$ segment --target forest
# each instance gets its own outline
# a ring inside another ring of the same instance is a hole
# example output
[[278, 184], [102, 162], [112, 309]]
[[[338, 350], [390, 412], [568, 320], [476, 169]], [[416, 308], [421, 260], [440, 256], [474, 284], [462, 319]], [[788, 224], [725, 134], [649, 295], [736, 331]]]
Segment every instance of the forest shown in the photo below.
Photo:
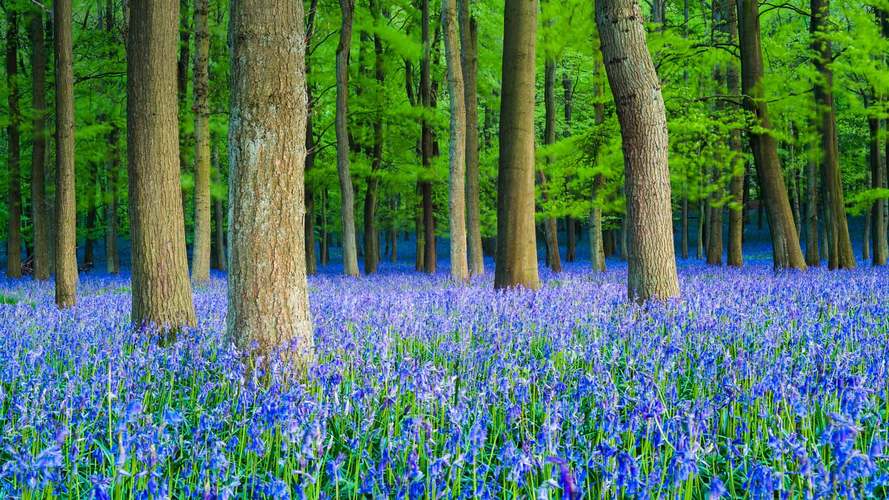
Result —
[[684, 498], [886, 498], [889, 487], [889, 0], [176, 0], [0, 0], [5, 69], [0, 84], [0, 300], [0, 498], [312, 498]]

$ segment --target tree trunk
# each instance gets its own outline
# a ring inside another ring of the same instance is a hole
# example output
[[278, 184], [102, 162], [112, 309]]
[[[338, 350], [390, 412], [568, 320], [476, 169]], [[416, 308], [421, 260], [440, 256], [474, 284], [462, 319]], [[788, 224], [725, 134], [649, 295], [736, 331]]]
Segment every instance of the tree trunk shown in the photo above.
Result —
[[669, 171], [668, 166], [668, 139], [665, 110], [660, 90], [660, 83], [646, 45], [645, 27], [641, 10], [636, 0], [603, 0], [596, 4], [596, 18], [606, 71], [615, 101], [622, 134], [626, 182], [627, 208], [627, 223], [628, 295], [631, 300], [641, 302], [651, 299], [664, 299], [679, 295], [679, 289], [673, 242]]
[[[605, 240], [603, 230], [602, 194], [605, 183], [603, 175], [596, 175], [593, 179], [593, 184], [591, 196], [592, 206], [590, 217], [589, 237], [590, 241], [590, 255], [593, 271], [603, 272], [606, 270], [605, 258], [608, 246]], [[601, 61], [596, 57], [594, 63], [593, 87], [595, 100], [594, 107], [594, 118], [596, 126], [601, 126], [605, 118], [605, 106], [601, 98], [604, 93], [604, 83], [601, 77]], [[568, 108], [566, 103], [566, 118], [568, 118], [567, 110]]]
[[814, 160], [810, 158], [807, 163], [806, 170], [806, 234], [806, 253], [805, 257], [807, 265], [816, 267], [820, 265], [820, 257], [818, 237], [818, 205], [817, 201], [818, 195], [816, 164]]
[[210, 42], [208, 18], [209, 12], [209, 0], [194, 0], [194, 11], [195, 49], [193, 71], [194, 101], [193, 109], [194, 113], [195, 166], [194, 181], [194, 232], [192, 254], [192, 279], [197, 283], [203, 283], [209, 280], [211, 230], [210, 209], [211, 202], [210, 193], [210, 171], [211, 167], [209, 119], [210, 114], [209, 103], [209, 46]]
[[46, 137], [46, 101], [45, 94], [47, 57], [44, 36], [42, 9], [33, 8], [29, 25], [29, 34], [32, 48], [31, 55], [32, 77], [32, 105], [33, 109], [32, 130], [33, 138], [31, 176], [32, 211], [34, 250], [34, 279], [43, 281], [50, 278], [48, 214], [45, 184]]
[[[884, 266], [887, 262], [887, 235], [885, 206], [882, 200], [878, 200], [872, 204], [870, 211], [870, 220], [872, 227], [871, 233], [872, 239], [872, 262], [874, 266]], [[876, 189], [882, 188], [884, 184], [880, 145], [880, 125], [879, 118], [875, 116], [868, 116], [870, 136], [870, 146], [869, 155], [871, 171], [871, 188]], [[864, 244], [865, 249], [869, 243], [866, 238]]]
[[477, 77], [478, 70], [477, 23], [470, 10], [471, 0], [458, 0], [461, 41], [461, 55], [460, 60], [463, 73], [464, 87], [464, 99], [466, 111], [466, 192], [467, 232], [469, 268], [470, 275], [475, 276], [484, 274], [484, 258], [482, 245], [480, 213], [479, 131]]
[[455, 282], [466, 282], [469, 278], [469, 267], [467, 253], [466, 213], [465, 187], [466, 167], [467, 125], [464, 80], [464, 74], [460, 57], [460, 46], [457, 22], [457, 0], [442, 0], [442, 24], [444, 35], [450, 109], [449, 188], [450, 261], [451, 277]]
[[78, 277], [76, 250], [76, 209], [75, 192], [74, 141], [73, 62], [72, 53], [71, 0], [55, 0], [54, 5], [54, 42], [56, 65], [56, 191], [55, 297], [56, 303], [60, 308], [75, 306]]
[[119, 254], [117, 246], [118, 232], [118, 219], [117, 215], [118, 205], [118, 188], [120, 164], [120, 152], [119, 143], [120, 129], [113, 125], [109, 135], [109, 141], [112, 146], [112, 156], [109, 162], [108, 170], [107, 191], [105, 198], [105, 218], [106, 226], [105, 235], [106, 271], [110, 274], [118, 274], [120, 270]]
[[[432, 195], [432, 182], [427, 179], [421, 182], [422, 208], [422, 216], [424, 232], [424, 253], [424, 271], [433, 275], [436, 271], [437, 262], [434, 213]], [[431, 74], [431, 52], [429, 0], [422, 0], [421, 5], [422, 38], [423, 46], [423, 56], [421, 62], [421, 76], [420, 80], [421, 94], [421, 104], [426, 111], [433, 107], [433, 96]], [[421, 129], [421, 156], [423, 168], [428, 174], [432, 170], [431, 159], [434, 154], [433, 138], [431, 125], [423, 118]]]
[[705, 205], [703, 201], [699, 201], [698, 206], [697, 236], [696, 259], [702, 259], [705, 257], [704, 253], [705, 245], [704, 247], [705, 239]]
[[230, 254], [227, 332], [245, 354], [254, 341], [259, 346], [253, 355], [265, 356], [279, 348], [301, 370], [314, 361], [314, 348], [307, 290], [304, 230], [304, 170], [307, 105], [304, 58], [305, 44], [302, 3], [279, 0], [233, 0], [231, 4], [232, 58], [232, 106], [230, 128]]
[[689, 251], [689, 206], [687, 194], [683, 194], [681, 203], [681, 257], [684, 259], [688, 259]]
[[175, 68], [179, 11], [178, 0], [131, 0], [127, 50], [128, 69], [127, 91], [129, 199], [132, 249], [132, 322], [137, 325], [153, 324], [165, 329], [175, 329], [184, 325], [194, 325], [196, 321], [188, 273], [182, 201], [180, 191], [178, 124]]
[[357, 277], [360, 273], [358, 268], [354, 212], [354, 195], [352, 181], [350, 172], [348, 118], [348, 80], [349, 56], [352, 34], [352, 22], [354, 6], [354, 0], [340, 0], [342, 19], [339, 41], [336, 53], [336, 79], [337, 83], [336, 108], [337, 167], [342, 201], [341, 214], [343, 230], [342, 247], [344, 273], [349, 276]]
[[495, 289], [519, 286], [535, 289], [540, 287], [538, 272], [535, 225], [534, 159], [534, 122], [536, 33], [538, 0], [506, 0], [504, 10], [504, 29], [500, 123], [500, 149], [498, 175], [497, 224], [497, 256], [495, 264]]
[[758, 0], [739, 0], [738, 5], [742, 75], [742, 88], [745, 106], [757, 118], [758, 126], [749, 131], [750, 142], [757, 170], [760, 185], [765, 197], [773, 250], [773, 264], [776, 269], [794, 268], [802, 270], [806, 268], [793, 220], [780, 162], [775, 139], [770, 133], [771, 125], [768, 114], [768, 108], [762, 83], [763, 77], [763, 65], [760, 35]]
[[574, 262], [576, 259], [576, 239], [575, 222], [573, 218], [569, 216], [565, 217], [566, 241], [567, 248], [566, 251], [566, 262]]
[[21, 214], [22, 208], [20, 170], [20, 129], [19, 92], [17, 80], [18, 64], [18, 15], [15, 8], [7, 5], [6, 62], [8, 102], [8, 110], [9, 122], [7, 126], [8, 141], [7, 145], [8, 155], [8, 220], [7, 243], [7, 278], [20, 278], [22, 274], [21, 249]]
[[327, 219], [328, 193], [326, 188], [324, 188], [321, 193], [321, 213], [319, 214], [321, 229], [321, 234], [322, 238], [319, 246], [320, 256], [319, 260], [321, 266], [327, 266], [329, 263], [329, 244], [330, 236], [328, 230]]
[[[371, 154], [371, 172], [367, 179], [366, 191], [364, 201], [364, 270], [366, 274], [376, 273], [380, 258], [379, 241], [375, 225], [378, 186], [379, 182], [378, 173], [382, 165], [383, 139], [383, 128], [381, 103], [376, 103], [377, 107], [372, 125], [373, 133], [373, 144]], [[373, 38], [375, 59], [375, 78], [381, 93], [384, 86], [384, 67], [382, 41], [379, 34], [374, 34]], [[375, 22], [378, 22], [381, 14], [378, 0], [370, 0], [370, 9]]]
[[836, 113], [833, 96], [833, 77], [830, 65], [833, 60], [831, 45], [826, 35], [829, 21], [829, 0], [811, 0], [810, 32], [812, 36], [812, 48], [815, 53], [814, 66], [819, 75], [814, 89], [815, 101], [818, 117], [818, 124], [821, 137], [821, 166], [825, 187], [826, 197], [824, 201], [828, 209], [829, 218], [826, 222], [830, 224], [833, 233], [832, 240], [836, 245], [832, 250], [828, 266], [832, 269], [847, 269], [856, 267], [846, 216], [839, 160], [836, 125]]
[[865, 211], [865, 220], [862, 229], [863, 234], [862, 241], [862, 259], [865, 261], [871, 260], [871, 256], [870, 252], [871, 248], [870, 246], [871, 234], [872, 214], [871, 211]]
[[[555, 100], [555, 61], [547, 56], [545, 63], [545, 72], [544, 93], [545, 111], [544, 144], [549, 145], [555, 143], [555, 121], [556, 117]], [[552, 271], [558, 273], [562, 270], [558, 239], [558, 231], [556, 219], [552, 217], [545, 217], [543, 223], [547, 255], [546, 262]], [[544, 205], [548, 202], [549, 198], [547, 191], [547, 178], [544, 171], [538, 170], [537, 175]]]
[[[314, 35], [318, 0], [312, 0], [307, 15], [305, 42], [306, 52], [304, 56], [305, 66], [305, 78], [307, 109], [306, 114], [306, 146], [305, 173], [309, 172], [314, 166], [316, 147], [314, 135], [314, 108], [313, 87], [310, 82], [311, 68], [310, 60], [311, 42]], [[314, 195], [308, 181], [304, 181], [305, 214], [304, 218], [306, 275], [315, 275], [317, 271], [317, 260], [315, 252], [315, 226]]]

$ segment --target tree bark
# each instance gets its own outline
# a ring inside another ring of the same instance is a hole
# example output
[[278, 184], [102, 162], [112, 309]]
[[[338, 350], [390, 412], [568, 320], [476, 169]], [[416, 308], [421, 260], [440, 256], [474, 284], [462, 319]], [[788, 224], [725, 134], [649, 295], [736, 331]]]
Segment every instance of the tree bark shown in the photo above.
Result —
[[119, 227], [117, 213], [119, 201], [118, 196], [118, 188], [120, 164], [120, 150], [119, 145], [120, 129], [113, 125], [109, 135], [109, 141], [112, 146], [112, 156], [108, 165], [108, 174], [105, 213], [106, 228], [105, 235], [106, 272], [113, 275], [120, 272], [120, 264], [117, 243]]
[[32, 127], [33, 140], [31, 170], [31, 184], [34, 251], [34, 278], [41, 281], [49, 279], [50, 273], [49, 248], [49, 226], [45, 185], [46, 135], [46, 99], [45, 95], [47, 58], [45, 45], [42, 9], [34, 8], [30, 14], [29, 33], [31, 43], [32, 91], [32, 106], [33, 110]]
[[177, 29], [179, 17], [178, 0], [131, 0], [127, 50], [128, 69], [127, 91], [129, 199], [132, 249], [132, 322], [137, 325], [153, 324], [163, 329], [175, 329], [184, 325], [194, 325], [196, 321], [189, 279], [182, 200], [180, 190], [179, 153], [176, 74], [171, 70], [176, 67]]
[[[436, 271], [437, 262], [434, 211], [432, 196], [432, 182], [426, 179], [421, 181], [422, 211], [424, 234], [424, 253], [424, 271], [433, 275]], [[421, 12], [423, 55], [421, 62], [421, 76], [420, 80], [421, 94], [421, 104], [426, 112], [433, 108], [433, 95], [431, 73], [431, 52], [429, 0], [421, 0]], [[427, 173], [431, 172], [431, 159], [434, 155], [434, 149], [432, 129], [427, 120], [423, 118], [421, 128], [421, 158], [424, 169]]]
[[228, 334], [245, 353], [254, 341], [259, 348], [252, 354], [265, 356], [278, 348], [302, 370], [314, 361], [314, 348], [307, 290], [304, 238], [304, 170], [307, 104], [304, 57], [305, 44], [302, 2], [279, 0], [231, 0], [232, 78], [232, 112], [230, 126], [230, 243]]
[[209, 280], [211, 231], [210, 208], [211, 203], [210, 192], [210, 171], [211, 167], [209, 121], [209, 45], [210, 41], [208, 20], [209, 10], [209, 0], [194, 0], [194, 11], [195, 49], [193, 70], [194, 100], [193, 110], [194, 114], [195, 159], [194, 190], [194, 233], [192, 253], [192, 280], [199, 284]]
[[466, 109], [464, 81], [464, 74], [460, 57], [460, 45], [457, 22], [457, 0], [442, 0], [442, 23], [444, 35], [450, 108], [449, 189], [450, 260], [451, 278], [457, 283], [469, 281], [469, 268], [467, 252], [465, 181], [466, 175]]
[[565, 217], [566, 241], [567, 248], [566, 251], [566, 262], [574, 262], [576, 259], [576, 239], [575, 222], [573, 218], [569, 216]]
[[477, 76], [478, 70], [478, 58], [477, 23], [470, 10], [470, 0], [459, 0], [459, 22], [461, 29], [461, 62], [464, 84], [464, 97], [466, 112], [466, 191], [467, 233], [470, 276], [484, 275], [484, 257], [482, 245], [480, 214], [479, 130]]
[[7, 269], [6, 273], [8, 278], [20, 278], [22, 274], [21, 247], [21, 217], [22, 213], [20, 158], [20, 126], [21, 116], [19, 108], [19, 92], [17, 80], [18, 66], [18, 15], [14, 7], [8, 6], [6, 10], [7, 19], [6, 46], [6, 63], [9, 122], [7, 126], [8, 147], [8, 210], [7, 243]]
[[816, 267], [820, 265], [820, 257], [818, 235], [818, 181], [816, 171], [816, 164], [814, 160], [810, 158], [807, 163], [806, 170], [806, 234], [806, 250], [805, 259], [807, 265]]
[[[548, 56], [545, 61], [544, 82], [545, 121], [544, 132], [544, 145], [550, 145], [555, 143], [555, 121], [556, 117], [555, 100], [555, 61]], [[545, 217], [543, 223], [547, 255], [546, 262], [552, 271], [557, 273], [562, 271], [558, 239], [558, 231], [556, 219], [552, 217]], [[537, 175], [544, 204], [548, 203], [549, 197], [547, 191], [547, 178], [544, 171], [538, 170]]]
[[[741, 129], [733, 128], [730, 133], [729, 143], [732, 154], [731, 166], [733, 173], [730, 183], [730, 193], [734, 206], [729, 209], [729, 227], [727, 265], [733, 267], [741, 267], [743, 263], [744, 198], [744, 188], [746, 167], [744, 162]], [[725, 4], [729, 42], [733, 44], [738, 44], [738, 29], [736, 0], [727, 0]], [[733, 58], [726, 67], [726, 77], [729, 95], [736, 97], [740, 96], [739, 68], [737, 63]]]
[[819, 75], [814, 88], [815, 103], [817, 111], [819, 131], [821, 136], [821, 162], [822, 176], [824, 180], [826, 197], [824, 201], [828, 209], [829, 218], [826, 222], [830, 223], [832, 230], [832, 241], [835, 245], [831, 250], [829, 269], [847, 269], [856, 267], [846, 216], [839, 160], [836, 125], [836, 113], [833, 96], [833, 77], [830, 65], [833, 60], [831, 45], [826, 36], [827, 24], [829, 20], [829, 0], [811, 0], [810, 32], [812, 36], [812, 48], [815, 53], [814, 66]]
[[[592, 204], [589, 233], [591, 262], [594, 271], [602, 272], [606, 270], [605, 258], [607, 245], [604, 238], [603, 227], [602, 199], [600, 199], [605, 183], [604, 176], [596, 175], [593, 180], [592, 194], [591, 198]], [[604, 83], [601, 77], [601, 61], [595, 57], [594, 66], [593, 84], [594, 96], [594, 118], [596, 126], [601, 126], [605, 118], [605, 107], [602, 97], [604, 93]]]
[[[309, 172], [314, 166], [316, 151], [314, 132], [314, 108], [313, 87], [310, 82], [311, 68], [310, 60], [311, 44], [314, 34], [318, 0], [311, 0], [306, 24], [305, 63], [305, 79], [307, 108], [306, 121], [306, 144], [305, 173]], [[315, 211], [314, 194], [307, 180], [304, 182], [305, 214], [305, 249], [306, 271], [307, 275], [315, 275], [317, 271], [317, 259], [315, 251]]]
[[[872, 262], [874, 266], [884, 266], [887, 262], [887, 237], [885, 205], [882, 200], [878, 200], [872, 204], [870, 211], [871, 232]], [[870, 146], [869, 155], [871, 171], [871, 187], [876, 190], [884, 186], [882, 158], [881, 160], [880, 125], [879, 118], [875, 116], [868, 116], [870, 136]], [[864, 245], [866, 248], [869, 242], [865, 239]]]
[[75, 306], [78, 277], [76, 250], [76, 218], [74, 148], [73, 60], [72, 53], [71, 0], [55, 0], [54, 5], [54, 44], [56, 64], [56, 190], [55, 299], [59, 309]]
[[337, 57], [336, 68], [337, 93], [336, 100], [336, 119], [335, 126], [337, 142], [337, 167], [342, 201], [341, 214], [343, 230], [342, 246], [343, 252], [343, 270], [346, 275], [354, 277], [359, 276], [354, 215], [354, 193], [350, 171], [348, 119], [348, 80], [349, 56], [352, 34], [352, 24], [354, 5], [354, 0], [339, 0], [342, 18], [339, 42], [336, 53]]
[[773, 251], [773, 264], [775, 269], [793, 268], [802, 270], [806, 269], [791, 211], [775, 140], [770, 133], [771, 125], [768, 114], [768, 108], [762, 84], [763, 68], [758, 0], [739, 0], [738, 5], [742, 75], [742, 89], [745, 106], [757, 118], [758, 126], [748, 131], [760, 185], [766, 201]]
[[534, 122], [536, 33], [538, 0], [506, 0], [504, 10], [504, 29], [500, 123], [500, 149], [498, 173], [497, 222], [497, 256], [495, 264], [495, 288], [499, 289], [518, 286], [534, 289], [540, 288], [536, 247], [534, 173]]
[[622, 134], [625, 169], [627, 204], [627, 222], [628, 298], [639, 302], [655, 299], [664, 299], [680, 295], [673, 242], [666, 115], [658, 77], [646, 45], [645, 27], [641, 10], [636, 0], [603, 0], [596, 4], [596, 19], [606, 71], [615, 101]]
[[[372, 126], [373, 132], [373, 144], [371, 154], [371, 172], [368, 177], [364, 202], [364, 269], [366, 274], [376, 273], [380, 257], [379, 241], [375, 225], [377, 198], [379, 183], [378, 174], [382, 166], [383, 140], [383, 115], [382, 104], [378, 102]], [[382, 40], [376, 32], [373, 37], [375, 60], [375, 79], [381, 93], [384, 86], [385, 79]], [[381, 15], [379, 2], [375, 0], [370, 0], [371, 13], [375, 22], [379, 22]]]

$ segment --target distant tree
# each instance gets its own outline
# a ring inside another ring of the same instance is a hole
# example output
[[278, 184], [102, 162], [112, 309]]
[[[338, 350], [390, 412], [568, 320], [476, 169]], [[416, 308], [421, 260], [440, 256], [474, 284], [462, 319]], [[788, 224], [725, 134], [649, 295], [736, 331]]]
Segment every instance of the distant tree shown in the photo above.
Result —
[[540, 288], [536, 248], [534, 176], [535, 166], [534, 125], [536, 35], [538, 5], [537, 0], [506, 0], [504, 8], [504, 25], [500, 127], [500, 149], [497, 188], [497, 254], [495, 272], [495, 289], [519, 286], [534, 289]]
[[640, 6], [636, 0], [600, 0], [596, 6], [596, 18], [605, 68], [614, 98], [622, 135], [625, 170], [627, 204], [626, 225], [627, 231], [628, 295], [631, 300], [665, 299], [679, 295], [679, 289], [673, 243], [666, 115], [658, 77], [647, 48], [644, 22]]
[[[118, 274], [120, 270], [120, 262], [117, 242], [119, 229], [118, 214], [119, 201], [118, 192], [119, 175], [121, 166], [120, 134], [120, 129], [115, 120], [109, 118], [108, 123], [110, 127], [107, 137], [111, 148], [111, 156], [107, 168], [107, 192], [105, 196], [105, 245], [106, 271], [110, 274]], [[105, 29], [109, 36], [113, 36], [115, 27], [114, 14], [114, 0], [107, 0], [105, 6]], [[108, 50], [112, 55], [115, 51], [113, 46]]]
[[131, 0], [127, 49], [127, 116], [129, 199], [132, 253], [132, 322], [138, 326], [150, 324], [166, 329], [195, 324], [196, 320], [188, 274], [182, 201], [180, 186], [176, 67], [179, 0]]
[[756, 119], [756, 124], [748, 130], [748, 134], [760, 185], [768, 214], [773, 251], [773, 264], [776, 269], [794, 268], [804, 270], [806, 266], [802, 253], [796, 228], [794, 223], [775, 138], [770, 132], [772, 127], [769, 119], [768, 106], [763, 85], [763, 63], [761, 43], [760, 16], [757, 0], [738, 0], [738, 14], [740, 38], [742, 77], [742, 90], [745, 106]]
[[53, 4], [55, 62], [56, 68], [55, 88], [56, 114], [56, 177], [55, 282], [55, 301], [59, 308], [75, 306], [78, 275], [76, 248], [77, 243], [76, 226], [76, 218], [74, 146], [74, 121], [72, 19], [71, 0], [56, 0]]
[[231, 0], [232, 70], [229, 197], [230, 207], [230, 254], [227, 332], [245, 352], [255, 340], [258, 345], [258, 355], [265, 355], [279, 346], [303, 369], [314, 360], [314, 350], [308, 300], [304, 243], [304, 170], [307, 104], [304, 57], [305, 43], [302, 1], [276, 0]]
[[[422, 200], [422, 221], [424, 230], [423, 241], [423, 270], [433, 275], [436, 271], [437, 261], [434, 211], [432, 181], [424, 178], [420, 183], [420, 189]], [[421, 25], [423, 51], [420, 74], [420, 102], [425, 111], [433, 108], [433, 86], [431, 73], [432, 55], [432, 42], [430, 34], [430, 0], [421, 0]], [[432, 126], [424, 116], [421, 123], [421, 161], [424, 168], [424, 174], [431, 170], [431, 163], [434, 153], [434, 142]]]
[[211, 251], [211, 219], [210, 172], [211, 168], [209, 120], [210, 116], [209, 97], [209, 47], [210, 43], [209, 24], [209, 0], [194, 0], [194, 37], [195, 47], [193, 71], [194, 87], [194, 134], [195, 142], [194, 205], [194, 231], [191, 274], [194, 281], [199, 283], [209, 281], [209, 274]]
[[826, 197], [824, 201], [829, 219], [825, 221], [830, 227], [828, 244], [831, 246], [829, 264], [830, 269], [843, 269], [854, 268], [856, 264], [847, 222], [841, 174], [839, 166], [839, 152], [836, 125], [836, 110], [834, 102], [833, 75], [830, 65], [833, 60], [833, 52], [826, 33], [829, 21], [829, 0], [811, 0], [810, 27], [812, 38], [812, 47], [815, 54], [813, 62], [818, 75], [814, 91], [818, 129], [821, 139], [821, 149], [820, 153], [822, 176]]
[[[556, 140], [555, 122], [556, 118], [555, 95], [555, 74], [556, 64], [554, 59], [550, 54], [545, 57], [544, 86], [545, 120], [543, 141], [545, 145], [553, 145]], [[561, 272], [562, 268], [559, 248], [557, 222], [554, 217], [547, 217], [543, 219], [544, 234], [546, 245], [546, 263], [553, 272]], [[537, 169], [537, 179], [540, 185], [544, 202], [548, 200], [547, 187], [547, 176], [543, 170]]]
[[32, 99], [33, 116], [32, 121], [32, 133], [33, 139], [31, 169], [31, 204], [33, 227], [34, 257], [34, 278], [38, 280], [47, 280], [50, 275], [49, 244], [49, 224], [47, 208], [45, 183], [46, 139], [46, 99], [45, 95], [47, 58], [43, 22], [43, 10], [38, 7], [32, 7], [30, 15], [29, 34], [31, 45]]
[[[383, 157], [383, 112], [379, 102], [375, 102], [372, 124], [372, 145], [370, 149], [371, 163], [371, 171], [367, 178], [364, 205], [364, 269], [366, 274], [376, 273], [380, 257], [379, 239], [375, 225], [378, 193], [380, 185], [379, 178]], [[374, 78], [379, 90], [385, 87], [385, 66], [382, 39], [379, 33], [373, 33], [374, 55]], [[370, 0], [369, 5], [374, 23], [380, 23], [382, 16], [382, 10], [379, 0]]]
[[22, 214], [20, 150], [20, 130], [21, 114], [19, 108], [18, 67], [18, 15], [17, 8], [12, 5], [6, 5], [6, 11], [7, 29], [6, 34], [6, 66], [7, 90], [9, 122], [7, 126], [8, 148], [7, 164], [8, 168], [7, 207], [8, 211], [7, 252], [7, 278], [20, 278], [22, 274], [21, 249], [22, 242], [21, 235], [21, 218]]
[[457, 0], [442, 0], [442, 24], [444, 34], [450, 108], [450, 144], [449, 153], [450, 171], [449, 194], [450, 254], [451, 278], [457, 282], [466, 282], [469, 277], [467, 250], [465, 187], [466, 163], [466, 108], [463, 70], [460, 55], [460, 42], [457, 23]]
[[354, 4], [354, 0], [339, 0], [342, 16], [341, 26], [336, 58], [336, 115], [335, 126], [337, 142], [337, 167], [342, 201], [341, 214], [343, 230], [342, 239], [342, 246], [344, 273], [349, 276], [357, 277], [359, 273], [357, 261], [357, 254], [354, 213], [354, 193], [350, 170], [349, 152], [348, 103], [349, 56], [351, 44]]

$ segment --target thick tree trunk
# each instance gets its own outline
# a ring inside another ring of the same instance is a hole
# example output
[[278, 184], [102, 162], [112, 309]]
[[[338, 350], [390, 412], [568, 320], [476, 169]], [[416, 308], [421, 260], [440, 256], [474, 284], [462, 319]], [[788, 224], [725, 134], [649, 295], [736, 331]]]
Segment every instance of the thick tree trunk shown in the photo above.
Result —
[[244, 352], [255, 342], [259, 345], [255, 355], [264, 355], [281, 347], [283, 354], [303, 370], [315, 360], [307, 289], [304, 240], [304, 170], [307, 104], [304, 57], [305, 45], [302, 2], [279, 0], [231, 0], [232, 76], [232, 113], [230, 125], [230, 243], [228, 334]]
[[61, 308], [75, 306], [78, 277], [76, 250], [76, 209], [75, 192], [73, 72], [71, 10], [71, 0], [55, 0], [54, 5], [54, 42], [56, 65], [56, 166], [55, 295], [56, 304]]
[[758, 126], [749, 131], [750, 142], [757, 170], [760, 185], [765, 197], [773, 250], [773, 264], [776, 269], [794, 268], [802, 270], [806, 268], [799, 242], [798, 234], [794, 224], [777, 149], [775, 139], [770, 133], [771, 125], [762, 85], [763, 73], [763, 65], [760, 35], [758, 0], [739, 0], [738, 7], [742, 70], [742, 88], [745, 106], [756, 117]]
[[21, 217], [22, 213], [20, 158], [20, 127], [21, 116], [19, 108], [19, 92], [17, 80], [18, 66], [18, 15], [14, 7], [8, 5], [6, 9], [7, 21], [6, 46], [6, 67], [9, 122], [7, 126], [8, 201], [7, 252], [7, 269], [6, 273], [8, 278], [20, 278], [22, 274], [21, 249], [22, 244], [21, 235]]
[[822, 176], [824, 180], [826, 197], [824, 201], [828, 209], [829, 219], [825, 221], [830, 224], [833, 233], [832, 240], [836, 244], [831, 250], [829, 265], [831, 269], [847, 269], [856, 267], [846, 215], [841, 177], [836, 126], [836, 113], [833, 96], [833, 77], [830, 65], [833, 60], [831, 45], [826, 35], [829, 19], [829, 0], [811, 0], [810, 32], [812, 36], [812, 48], [815, 53], [814, 66], [819, 75], [814, 90], [819, 130], [821, 137], [821, 162]]
[[464, 84], [464, 99], [466, 111], [466, 187], [467, 230], [469, 269], [470, 275], [475, 276], [484, 274], [484, 258], [482, 245], [480, 213], [479, 131], [477, 77], [478, 70], [477, 23], [470, 10], [471, 0], [459, 0], [459, 22], [461, 30], [461, 62]]
[[672, 234], [671, 198], [668, 162], [668, 140], [665, 109], [660, 90], [660, 83], [646, 45], [645, 27], [641, 10], [636, 0], [603, 0], [596, 4], [596, 18], [606, 71], [615, 101], [622, 134], [625, 168], [627, 204], [627, 220], [628, 298], [640, 302], [652, 299], [664, 299], [680, 295]]
[[460, 57], [460, 45], [457, 22], [457, 0], [442, 0], [442, 24], [444, 35], [450, 108], [449, 189], [450, 260], [451, 278], [458, 283], [469, 280], [469, 267], [467, 253], [465, 182], [466, 174], [466, 109], [464, 81], [464, 74]]
[[[881, 199], [872, 204], [870, 212], [870, 220], [872, 227], [871, 233], [872, 241], [864, 241], [865, 249], [870, 242], [872, 246], [872, 262], [874, 266], [882, 266], [887, 264], [887, 235], [885, 205]], [[870, 148], [869, 155], [871, 171], [871, 188], [878, 189], [884, 186], [885, 179], [883, 179], [884, 171], [881, 158], [880, 127], [879, 118], [871, 115], [868, 119], [870, 135]]]
[[[556, 117], [555, 100], [555, 61], [547, 56], [545, 63], [545, 72], [544, 93], [545, 111], [544, 144], [549, 145], [555, 143], [555, 121]], [[556, 218], [546, 216], [543, 223], [547, 255], [546, 262], [552, 271], [558, 273], [562, 270], [558, 239], [558, 230]], [[537, 175], [544, 204], [548, 202], [549, 197], [547, 191], [547, 178], [543, 170], [538, 170]]]
[[209, 45], [210, 41], [208, 20], [209, 10], [209, 0], [194, 0], [194, 13], [195, 49], [193, 70], [194, 100], [193, 110], [194, 116], [195, 161], [194, 186], [194, 232], [192, 254], [192, 279], [198, 283], [209, 281], [211, 230], [210, 171], [211, 167], [209, 118], [210, 114], [209, 103]]
[[175, 67], [179, 8], [177, 0], [131, 0], [127, 50], [128, 67], [127, 91], [129, 199], [132, 249], [132, 322], [137, 325], [153, 324], [165, 329], [175, 329], [184, 325], [194, 325], [196, 321], [188, 273], [182, 200], [180, 189], [178, 125]]
[[31, 170], [31, 199], [34, 249], [34, 278], [41, 281], [49, 279], [50, 274], [49, 247], [49, 225], [45, 184], [46, 138], [46, 100], [45, 93], [47, 61], [44, 32], [42, 10], [36, 8], [32, 10], [29, 26], [29, 34], [31, 43], [32, 89], [32, 105], [33, 109], [32, 128], [33, 140]]
[[500, 150], [498, 174], [497, 225], [497, 256], [495, 266], [495, 289], [519, 286], [535, 289], [540, 287], [536, 249], [534, 171], [534, 121], [536, 33], [538, 0], [506, 0], [504, 10], [504, 30], [500, 124]]
[[348, 118], [348, 80], [349, 56], [352, 34], [352, 22], [354, 6], [354, 0], [340, 0], [342, 19], [339, 43], [337, 48], [336, 73], [337, 88], [336, 109], [337, 166], [342, 202], [341, 213], [343, 232], [342, 238], [343, 270], [346, 275], [355, 277], [359, 275], [354, 214], [354, 191], [350, 172]]
[[[436, 250], [434, 207], [432, 197], [432, 184], [430, 180], [422, 180], [421, 184], [422, 206], [422, 216], [424, 232], [423, 243], [423, 259], [425, 272], [432, 274], [436, 272], [437, 259]], [[431, 54], [432, 50], [430, 34], [430, 11], [429, 0], [421, 0], [422, 41], [423, 45], [423, 56], [421, 62], [421, 76], [420, 81], [421, 93], [421, 105], [427, 110], [433, 107], [433, 95], [431, 73]], [[434, 145], [431, 125], [424, 119], [421, 126], [421, 159], [424, 170], [431, 171], [431, 160], [434, 155]]]

